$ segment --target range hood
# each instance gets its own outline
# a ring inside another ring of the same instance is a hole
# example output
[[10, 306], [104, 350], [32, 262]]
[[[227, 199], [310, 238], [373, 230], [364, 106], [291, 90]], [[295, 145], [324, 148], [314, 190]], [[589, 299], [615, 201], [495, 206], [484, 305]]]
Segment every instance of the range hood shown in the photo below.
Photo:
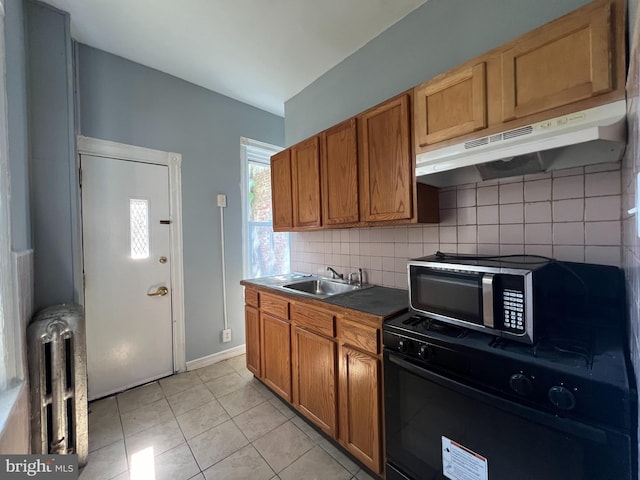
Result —
[[624, 99], [612, 103], [535, 123], [515, 129], [449, 146], [420, 154], [416, 158], [416, 175], [419, 182], [440, 187], [529, 174], [593, 164], [619, 161], [624, 151], [626, 136], [626, 103]]

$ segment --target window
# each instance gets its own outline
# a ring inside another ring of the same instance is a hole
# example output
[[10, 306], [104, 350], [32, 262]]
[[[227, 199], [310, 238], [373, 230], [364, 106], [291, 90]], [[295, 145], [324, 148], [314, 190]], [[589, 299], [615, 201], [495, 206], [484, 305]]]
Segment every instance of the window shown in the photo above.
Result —
[[290, 265], [289, 233], [274, 233], [272, 226], [272, 215], [270, 169], [270, 157], [282, 149], [281, 148], [248, 139], [242, 137], [241, 142], [242, 176], [243, 221], [243, 248], [244, 278], [254, 278], [289, 273]]

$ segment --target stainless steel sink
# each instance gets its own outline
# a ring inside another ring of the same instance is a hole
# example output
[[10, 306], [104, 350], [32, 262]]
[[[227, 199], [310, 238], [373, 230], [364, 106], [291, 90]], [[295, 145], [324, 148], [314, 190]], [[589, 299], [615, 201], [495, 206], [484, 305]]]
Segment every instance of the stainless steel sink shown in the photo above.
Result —
[[293, 290], [299, 293], [319, 298], [324, 298], [335, 295], [354, 291], [369, 287], [369, 285], [360, 285], [350, 284], [334, 281], [327, 279], [313, 279], [315, 280], [310, 280], [282, 285], [283, 289]]

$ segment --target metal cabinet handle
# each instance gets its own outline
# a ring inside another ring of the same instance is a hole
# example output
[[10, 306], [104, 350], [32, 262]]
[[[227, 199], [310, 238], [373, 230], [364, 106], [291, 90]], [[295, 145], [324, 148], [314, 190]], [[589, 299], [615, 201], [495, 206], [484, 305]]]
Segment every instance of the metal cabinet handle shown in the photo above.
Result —
[[153, 296], [163, 296], [167, 295], [169, 291], [167, 287], [163, 286], [161, 286], [154, 292], [149, 292], [148, 291], [147, 296], [155, 297]]

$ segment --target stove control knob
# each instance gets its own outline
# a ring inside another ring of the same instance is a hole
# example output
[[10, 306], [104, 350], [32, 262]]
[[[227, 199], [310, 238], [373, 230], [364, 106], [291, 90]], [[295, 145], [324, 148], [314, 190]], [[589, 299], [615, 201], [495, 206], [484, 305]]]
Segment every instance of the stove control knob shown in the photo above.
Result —
[[572, 410], [575, 406], [575, 398], [573, 394], [567, 388], [560, 386], [554, 386], [549, 389], [548, 396], [551, 403], [556, 407], [563, 410]]
[[424, 344], [420, 346], [418, 354], [420, 358], [421, 358], [426, 361], [430, 361], [434, 358], [435, 354], [434, 350], [432, 346], [427, 344]]
[[514, 374], [510, 377], [509, 384], [512, 390], [522, 396], [526, 396], [530, 395], [533, 391], [533, 384], [530, 378], [525, 375], [521, 373], [516, 373], [518, 374]]
[[409, 340], [403, 339], [404, 340], [399, 340], [398, 345], [398, 350], [403, 353], [408, 353], [409, 349]]

